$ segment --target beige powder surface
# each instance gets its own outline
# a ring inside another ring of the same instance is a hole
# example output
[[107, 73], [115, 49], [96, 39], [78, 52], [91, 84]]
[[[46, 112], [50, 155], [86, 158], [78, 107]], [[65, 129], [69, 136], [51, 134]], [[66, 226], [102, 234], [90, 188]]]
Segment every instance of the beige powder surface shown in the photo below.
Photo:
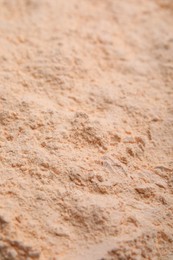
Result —
[[147, 259], [173, 260], [173, 255], [173, 0], [167, 0], [0, 0], [0, 260], [134, 260]]

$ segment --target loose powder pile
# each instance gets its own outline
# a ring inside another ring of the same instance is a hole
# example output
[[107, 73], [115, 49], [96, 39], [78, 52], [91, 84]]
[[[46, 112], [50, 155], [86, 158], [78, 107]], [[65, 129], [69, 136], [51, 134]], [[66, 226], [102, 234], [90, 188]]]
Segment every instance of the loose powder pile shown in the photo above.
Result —
[[173, 260], [173, 0], [167, 0], [54, 0], [0, 0], [0, 260], [138, 260], [143, 259], [158, 260]]

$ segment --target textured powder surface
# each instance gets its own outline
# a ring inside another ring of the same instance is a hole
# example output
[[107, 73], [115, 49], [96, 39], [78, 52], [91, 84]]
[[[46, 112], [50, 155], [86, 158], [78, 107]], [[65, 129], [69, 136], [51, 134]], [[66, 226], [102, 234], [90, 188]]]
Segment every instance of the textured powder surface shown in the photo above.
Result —
[[108, 260], [173, 259], [173, 0], [167, 0], [55, 0], [0, 0], [0, 260]]

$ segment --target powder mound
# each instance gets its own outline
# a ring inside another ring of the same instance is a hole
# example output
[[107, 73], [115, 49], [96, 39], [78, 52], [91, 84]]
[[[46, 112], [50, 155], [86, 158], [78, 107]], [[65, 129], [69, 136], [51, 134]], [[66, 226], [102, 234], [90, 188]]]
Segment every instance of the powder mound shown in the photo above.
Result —
[[0, 260], [141, 260], [145, 259], [160, 260], [173, 260], [173, 110], [173, 29], [173, 0], [133, 0], [129, 1], [109, 0], [0, 0], [0, 176]]

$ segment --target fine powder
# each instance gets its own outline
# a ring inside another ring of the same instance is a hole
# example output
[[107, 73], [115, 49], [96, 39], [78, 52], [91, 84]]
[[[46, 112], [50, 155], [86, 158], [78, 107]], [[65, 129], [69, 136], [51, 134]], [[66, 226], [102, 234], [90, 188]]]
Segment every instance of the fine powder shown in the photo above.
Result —
[[158, 260], [173, 260], [173, 0], [167, 0], [12, 0], [0, 0], [0, 260], [138, 260], [143, 259]]

